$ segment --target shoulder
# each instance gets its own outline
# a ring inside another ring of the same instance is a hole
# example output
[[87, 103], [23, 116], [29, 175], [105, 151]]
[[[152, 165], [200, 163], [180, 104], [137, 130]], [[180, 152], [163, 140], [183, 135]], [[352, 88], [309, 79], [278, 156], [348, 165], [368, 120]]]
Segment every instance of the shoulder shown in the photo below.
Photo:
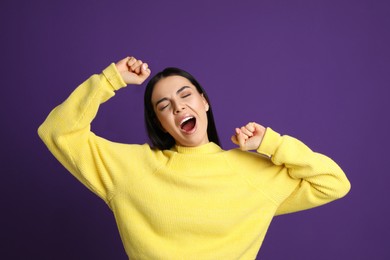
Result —
[[91, 138], [90, 142], [91, 146], [95, 146], [99, 153], [111, 156], [110, 157], [127, 159], [132, 158], [136, 158], [140, 161], [146, 161], [155, 160], [161, 157], [165, 157], [163, 151], [157, 149], [153, 149], [148, 143], [140, 144], [131, 144], [112, 141], [95, 135]]

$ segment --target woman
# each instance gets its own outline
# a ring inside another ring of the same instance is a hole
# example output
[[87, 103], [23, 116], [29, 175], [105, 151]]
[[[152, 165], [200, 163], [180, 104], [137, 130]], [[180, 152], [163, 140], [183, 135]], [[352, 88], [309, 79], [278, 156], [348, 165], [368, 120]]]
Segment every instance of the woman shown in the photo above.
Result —
[[94, 75], [78, 87], [67, 100], [53, 110], [39, 129], [39, 135], [56, 158], [77, 178], [93, 192], [105, 201], [114, 213], [125, 249], [130, 259], [255, 259], [273, 216], [306, 209], [321, 205], [342, 197], [349, 192], [350, 184], [342, 170], [330, 158], [312, 151], [300, 141], [289, 136], [281, 136], [270, 128], [265, 128], [255, 122], [236, 129], [232, 141], [241, 148], [225, 151], [218, 146], [218, 140], [207, 95], [192, 76], [180, 70], [171, 68], [160, 73], [151, 79], [145, 92], [145, 118], [148, 132], [153, 145], [131, 145], [112, 142], [97, 136], [90, 131], [90, 124], [98, 111], [99, 105], [114, 96], [114, 92], [129, 84], [142, 84], [149, 76], [151, 72], [147, 64], [130, 56], [110, 66], [99, 75]]

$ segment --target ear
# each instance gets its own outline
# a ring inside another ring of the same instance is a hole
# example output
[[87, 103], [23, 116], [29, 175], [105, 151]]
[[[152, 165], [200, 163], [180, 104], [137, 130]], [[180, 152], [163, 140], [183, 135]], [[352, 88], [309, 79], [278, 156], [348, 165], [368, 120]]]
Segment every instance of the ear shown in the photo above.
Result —
[[205, 106], [205, 110], [208, 111], [209, 109], [209, 105], [206, 99], [203, 94], [204, 93], [201, 94], [204, 105]]

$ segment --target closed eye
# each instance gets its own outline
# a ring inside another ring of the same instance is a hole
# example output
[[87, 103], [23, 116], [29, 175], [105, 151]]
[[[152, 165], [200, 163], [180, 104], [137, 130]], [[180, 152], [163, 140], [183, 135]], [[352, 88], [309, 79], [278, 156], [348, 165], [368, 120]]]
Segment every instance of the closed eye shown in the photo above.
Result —
[[160, 107], [159, 110], [162, 111], [168, 107], [169, 105], [169, 103], [165, 105]]

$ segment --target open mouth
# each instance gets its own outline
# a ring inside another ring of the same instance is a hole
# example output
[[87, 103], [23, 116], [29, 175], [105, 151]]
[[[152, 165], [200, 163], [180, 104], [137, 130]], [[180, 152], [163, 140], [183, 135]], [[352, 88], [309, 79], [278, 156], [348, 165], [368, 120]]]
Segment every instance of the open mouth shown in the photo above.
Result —
[[194, 117], [188, 117], [184, 119], [183, 119], [181, 123], [180, 122], [180, 127], [183, 131], [188, 133], [195, 129], [196, 123], [196, 118]]

